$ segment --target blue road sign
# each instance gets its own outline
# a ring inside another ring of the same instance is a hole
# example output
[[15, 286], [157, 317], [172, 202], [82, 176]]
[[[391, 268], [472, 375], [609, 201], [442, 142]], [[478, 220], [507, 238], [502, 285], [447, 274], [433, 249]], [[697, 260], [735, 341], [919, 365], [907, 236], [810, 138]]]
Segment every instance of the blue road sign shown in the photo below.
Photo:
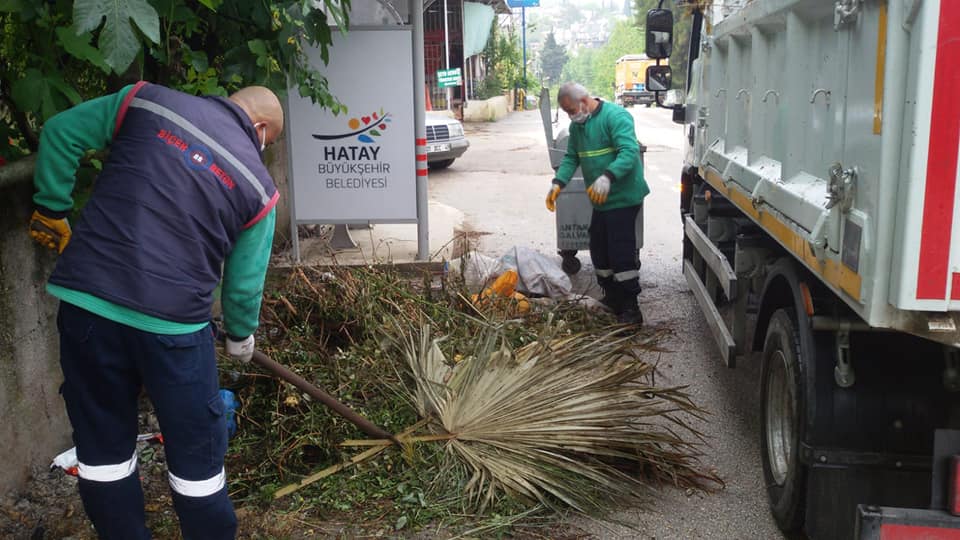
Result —
[[507, 0], [508, 6], [512, 8], [533, 7], [540, 7], [540, 0]]

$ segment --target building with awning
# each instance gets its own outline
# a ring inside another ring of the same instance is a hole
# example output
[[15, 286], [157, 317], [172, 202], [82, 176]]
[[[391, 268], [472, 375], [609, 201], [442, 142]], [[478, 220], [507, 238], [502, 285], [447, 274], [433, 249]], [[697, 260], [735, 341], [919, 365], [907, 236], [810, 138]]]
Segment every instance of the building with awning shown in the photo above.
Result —
[[[489, 41], [492, 24], [498, 15], [510, 15], [511, 11], [505, 0], [479, 0], [475, 1], [453, 0], [426, 0], [424, 6], [424, 54], [426, 85], [430, 103], [434, 109], [453, 109], [459, 117], [464, 100], [473, 95], [472, 89], [483, 79], [485, 68], [480, 55]], [[441, 88], [437, 79], [437, 71], [460, 68], [464, 85], [450, 88]]]

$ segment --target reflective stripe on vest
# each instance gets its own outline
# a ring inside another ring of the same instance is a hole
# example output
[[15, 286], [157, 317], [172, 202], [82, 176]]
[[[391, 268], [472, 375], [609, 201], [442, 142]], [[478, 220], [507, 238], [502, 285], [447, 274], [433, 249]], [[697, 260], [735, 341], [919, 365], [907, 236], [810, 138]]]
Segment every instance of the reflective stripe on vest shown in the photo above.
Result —
[[588, 151], [583, 151], [577, 153], [580, 158], [588, 158], [600, 156], [609, 154], [614, 153], [617, 149], [610, 147], [601, 149]]
[[219, 154], [238, 170], [243, 177], [255, 190], [260, 197], [261, 204], [268, 205], [271, 201], [263, 186], [257, 178], [248, 167], [214, 139], [188, 120], [170, 109], [156, 103], [139, 98], [135, 98], [130, 102], [130, 107], [143, 109], [158, 115], [172, 122], [196, 137], [213, 150]]
[[135, 450], [132, 456], [129, 460], [118, 464], [98, 465], [88, 465], [81, 462], [78, 465], [78, 476], [82, 479], [99, 482], [115, 482], [126, 478], [135, 472], [137, 465], [137, 453]]
[[179, 494], [190, 497], [204, 497], [212, 495], [220, 491], [225, 485], [225, 470], [222, 468], [220, 472], [215, 476], [205, 480], [195, 481], [186, 480], [178, 477], [172, 473], [168, 473], [169, 483], [172, 489]]

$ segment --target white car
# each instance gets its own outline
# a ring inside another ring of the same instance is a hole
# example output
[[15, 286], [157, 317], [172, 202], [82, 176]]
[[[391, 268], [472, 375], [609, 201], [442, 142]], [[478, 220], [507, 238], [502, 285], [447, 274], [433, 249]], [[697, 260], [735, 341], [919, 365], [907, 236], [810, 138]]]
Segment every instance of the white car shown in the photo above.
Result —
[[463, 125], [457, 120], [442, 113], [427, 111], [425, 121], [427, 140], [428, 165], [430, 169], [443, 169], [448, 167], [468, 149], [469, 143], [464, 134]]

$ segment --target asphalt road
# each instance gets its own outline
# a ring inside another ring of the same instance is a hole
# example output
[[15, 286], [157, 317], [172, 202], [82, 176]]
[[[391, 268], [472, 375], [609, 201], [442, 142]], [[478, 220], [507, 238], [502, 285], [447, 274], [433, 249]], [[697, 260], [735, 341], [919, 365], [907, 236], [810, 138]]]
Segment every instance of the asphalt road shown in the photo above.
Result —
[[[676, 335], [665, 345], [670, 351], [659, 358], [658, 384], [688, 385], [692, 398], [712, 413], [706, 422], [694, 425], [707, 437], [704, 465], [717, 471], [726, 483], [725, 489], [715, 494], [690, 494], [673, 489], [664, 490], [648, 511], [621, 511], [616, 520], [633, 525], [629, 528], [610, 523], [576, 522], [577, 526], [599, 538], [688, 539], [692, 538], [771, 539], [782, 538], [769, 515], [759, 456], [759, 361], [752, 357], [733, 370], [724, 367], [712, 337], [681, 272], [681, 228], [678, 207], [683, 135], [681, 128], [671, 122], [670, 111], [632, 107], [639, 140], [646, 145], [645, 175], [652, 192], [645, 202], [645, 241], [641, 256], [641, 308], [648, 324], [670, 326]], [[481, 233], [480, 250], [496, 257], [513, 246], [524, 246], [552, 254], [556, 249], [554, 215], [546, 211], [543, 202], [552, 177], [545, 136], [538, 111], [515, 113], [498, 122], [466, 125], [472, 148], [446, 171], [430, 172], [430, 198], [464, 211], [468, 227]], [[579, 256], [585, 264], [589, 259], [585, 251]]]

